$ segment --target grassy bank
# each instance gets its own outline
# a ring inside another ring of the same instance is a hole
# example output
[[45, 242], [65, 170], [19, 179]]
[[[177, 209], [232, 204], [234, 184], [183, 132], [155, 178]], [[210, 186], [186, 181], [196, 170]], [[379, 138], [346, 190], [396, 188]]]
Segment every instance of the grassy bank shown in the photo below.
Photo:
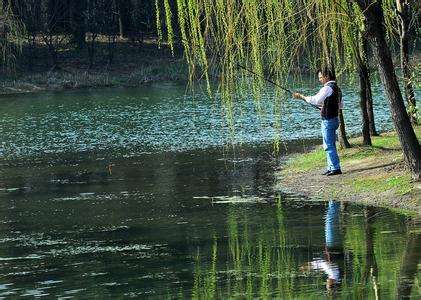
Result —
[[[311, 197], [319, 197], [325, 199], [336, 199], [342, 201], [350, 201], [381, 206], [398, 208], [414, 212], [421, 213], [421, 184], [412, 182], [409, 172], [404, 167], [403, 156], [396, 133], [390, 131], [372, 139], [373, 147], [362, 146], [361, 138], [351, 138], [352, 148], [339, 150], [343, 172], [343, 175], [328, 177], [319, 174], [325, 169], [326, 161], [325, 153], [322, 148], [318, 147], [309, 153], [301, 154], [291, 157], [279, 174], [279, 188]], [[421, 126], [417, 126], [415, 130], [419, 139], [421, 136]]]
[[96, 50], [93, 63], [90, 65], [86, 49], [78, 50], [74, 48], [63, 49], [59, 54], [59, 62], [57, 66], [53, 65], [45, 45], [38, 45], [31, 55], [30, 61], [23, 56], [18, 58], [16, 71], [13, 75], [0, 72], [0, 94], [7, 94], [31, 92], [45, 90], [57, 90], [93, 87], [128, 86], [132, 87], [156, 81], [185, 81], [188, 77], [188, 67], [182, 56], [182, 49], [176, 49], [174, 57], [166, 46], [159, 49], [155, 41], [147, 41], [141, 45], [123, 41], [118, 41], [112, 63], [107, 62], [107, 44], [99, 42], [95, 45]]

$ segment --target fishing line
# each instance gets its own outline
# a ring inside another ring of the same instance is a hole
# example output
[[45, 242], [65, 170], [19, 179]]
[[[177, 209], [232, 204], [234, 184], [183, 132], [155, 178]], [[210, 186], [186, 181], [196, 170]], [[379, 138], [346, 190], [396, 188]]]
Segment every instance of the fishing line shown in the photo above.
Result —
[[[293, 92], [289, 89], [279, 84], [268, 78], [267, 77], [260, 74], [258, 74], [252, 70], [237, 62], [236, 61], [236, 65], [240, 68], [258, 77], [260, 77], [266, 81], [272, 84], [287, 92], [291, 95], [293, 95]], [[309, 103], [306, 101], [304, 101], [313, 107], [318, 110], [321, 110], [321, 108], [313, 104]], [[222, 57], [218, 54], [215, 55], [219, 58], [221, 58]]]
[[[252, 70], [251, 70], [244, 66], [238, 63], [236, 63], [237, 66], [244, 70], [245, 70], [254, 75], [262, 78], [266, 81], [276, 86], [292, 95], [293, 95], [293, 92], [289, 89], [281, 85], [266, 77], [258, 74]], [[318, 110], [321, 110], [321, 108], [313, 104], [309, 103], [306, 101], [304, 101], [313, 107]]]

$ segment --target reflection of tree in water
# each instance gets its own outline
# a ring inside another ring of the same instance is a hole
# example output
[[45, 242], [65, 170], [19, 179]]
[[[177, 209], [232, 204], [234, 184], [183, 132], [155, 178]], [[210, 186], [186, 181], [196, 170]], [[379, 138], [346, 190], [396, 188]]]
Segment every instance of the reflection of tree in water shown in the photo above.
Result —
[[364, 280], [362, 281], [366, 284], [370, 284], [370, 280], [373, 288], [375, 299], [378, 299], [379, 297], [378, 273], [378, 269], [374, 252], [374, 243], [373, 239], [374, 235], [374, 229], [373, 225], [375, 218], [375, 211], [373, 207], [367, 207], [364, 209], [365, 223], [365, 241], [366, 253], [365, 260], [366, 260], [364, 273], [363, 276]]
[[[301, 232], [297, 235], [297, 229], [290, 225], [292, 221], [291, 207], [278, 198], [275, 215], [267, 215], [267, 219], [257, 223], [253, 216], [233, 205], [227, 218], [227, 229], [226, 244], [223, 236], [214, 236], [210, 252], [197, 252], [193, 291], [189, 295], [195, 298], [224, 298], [228, 296], [244, 298], [280, 298], [285, 299], [298, 298], [319, 297], [334, 290], [338, 296], [365, 299], [380, 299], [394, 295], [397, 290], [399, 297], [418, 292], [408, 286], [408, 279], [412, 284], [417, 273], [417, 249], [419, 249], [419, 236], [403, 234], [407, 231], [405, 218], [380, 209], [343, 205], [342, 211], [339, 203], [331, 202], [327, 208], [323, 227], [318, 227], [316, 235], [314, 230], [320, 211], [310, 210], [308, 216], [303, 214]], [[302, 274], [303, 266], [310, 266], [315, 272]], [[323, 237], [324, 248], [317, 246], [317, 240]], [[305, 257], [318, 253], [313, 259]], [[310, 242], [305, 246], [305, 237]], [[393, 234], [392, 228], [398, 232]]]
[[[402, 259], [409, 250], [411, 242], [411, 235], [406, 234], [410, 230], [405, 217], [391, 213], [386, 210], [370, 207], [364, 207], [361, 215], [361, 209], [356, 210], [356, 207], [349, 207], [346, 211], [344, 218], [345, 222], [345, 244], [346, 270], [349, 274], [345, 274], [346, 280], [344, 280], [342, 288], [342, 294], [348, 293], [354, 297], [365, 299], [374, 299], [393, 298], [402, 281], [401, 274], [405, 259]], [[413, 257], [408, 259], [410, 267], [418, 264]], [[412, 274], [412, 283], [416, 274]]]
[[[418, 281], [418, 290], [413, 292], [415, 278], [418, 272], [418, 265], [421, 260], [421, 234], [416, 232], [410, 232], [408, 236], [406, 243], [405, 251], [402, 258], [402, 261], [399, 273], [399, 279], [397, 288], [396, 295], [398, 299], [407, 298], [411, 297], [411, 293], [419, 296], [420, 294], [419, 285]], [[417, 228], [409, 228], [415, 231]]]

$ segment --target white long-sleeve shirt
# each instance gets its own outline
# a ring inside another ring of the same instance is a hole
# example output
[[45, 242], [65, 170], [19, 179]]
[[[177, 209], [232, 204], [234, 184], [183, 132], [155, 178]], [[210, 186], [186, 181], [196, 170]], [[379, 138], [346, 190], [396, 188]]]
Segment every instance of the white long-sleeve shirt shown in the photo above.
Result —
[[[304, 97], [305, 101], [316, 106], [321, 107], [323, 106], [324, 100], [328, 97], [332, 95], [333, 91], [333, 89], [327, 84], [332, 83], [336, 81], [328, 81], [319, 91], [316, 95], [310, 96], [306, 96]], [[343, 103], [341, 95], [340, 94], [339, 105], [339, 109], [343, 109]]]
[[328, 262], [324, 260], [320, 259], [316, 259], [311, 262], [311, 267], [315, 270], [319, 271], [323, 271], [326, 275], [327, 274], [329, 279], [332, 279], [339, 283], [340, 279], [340, 273], [338, 265], [334, 263]]

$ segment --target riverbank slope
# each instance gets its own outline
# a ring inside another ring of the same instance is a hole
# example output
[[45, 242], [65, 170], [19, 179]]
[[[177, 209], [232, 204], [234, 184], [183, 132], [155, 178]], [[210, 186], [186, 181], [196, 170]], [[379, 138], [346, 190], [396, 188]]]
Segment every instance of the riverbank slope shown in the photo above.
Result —
[[[314, 198], [332, 199], [355, 202], [371, 205], [396, 208], [421, 214], [421, 184], [412, 182], [409, 172], [405, 169], [402, 152], [395, 132], [388, 132], [372, 138], [373, 147], [362, 146], [362, 138], [351, 138], [352, 148], [339, 150], [343, 174], [329, 177], [321, 175], [325, 168], [325, 153], [320, 145], [308, 153], [293, 155], [277, 174], [279, 185], [275, 188]], [[417, 126], [415, 130], [418, 138], [421, 138], [421, 126]]]

